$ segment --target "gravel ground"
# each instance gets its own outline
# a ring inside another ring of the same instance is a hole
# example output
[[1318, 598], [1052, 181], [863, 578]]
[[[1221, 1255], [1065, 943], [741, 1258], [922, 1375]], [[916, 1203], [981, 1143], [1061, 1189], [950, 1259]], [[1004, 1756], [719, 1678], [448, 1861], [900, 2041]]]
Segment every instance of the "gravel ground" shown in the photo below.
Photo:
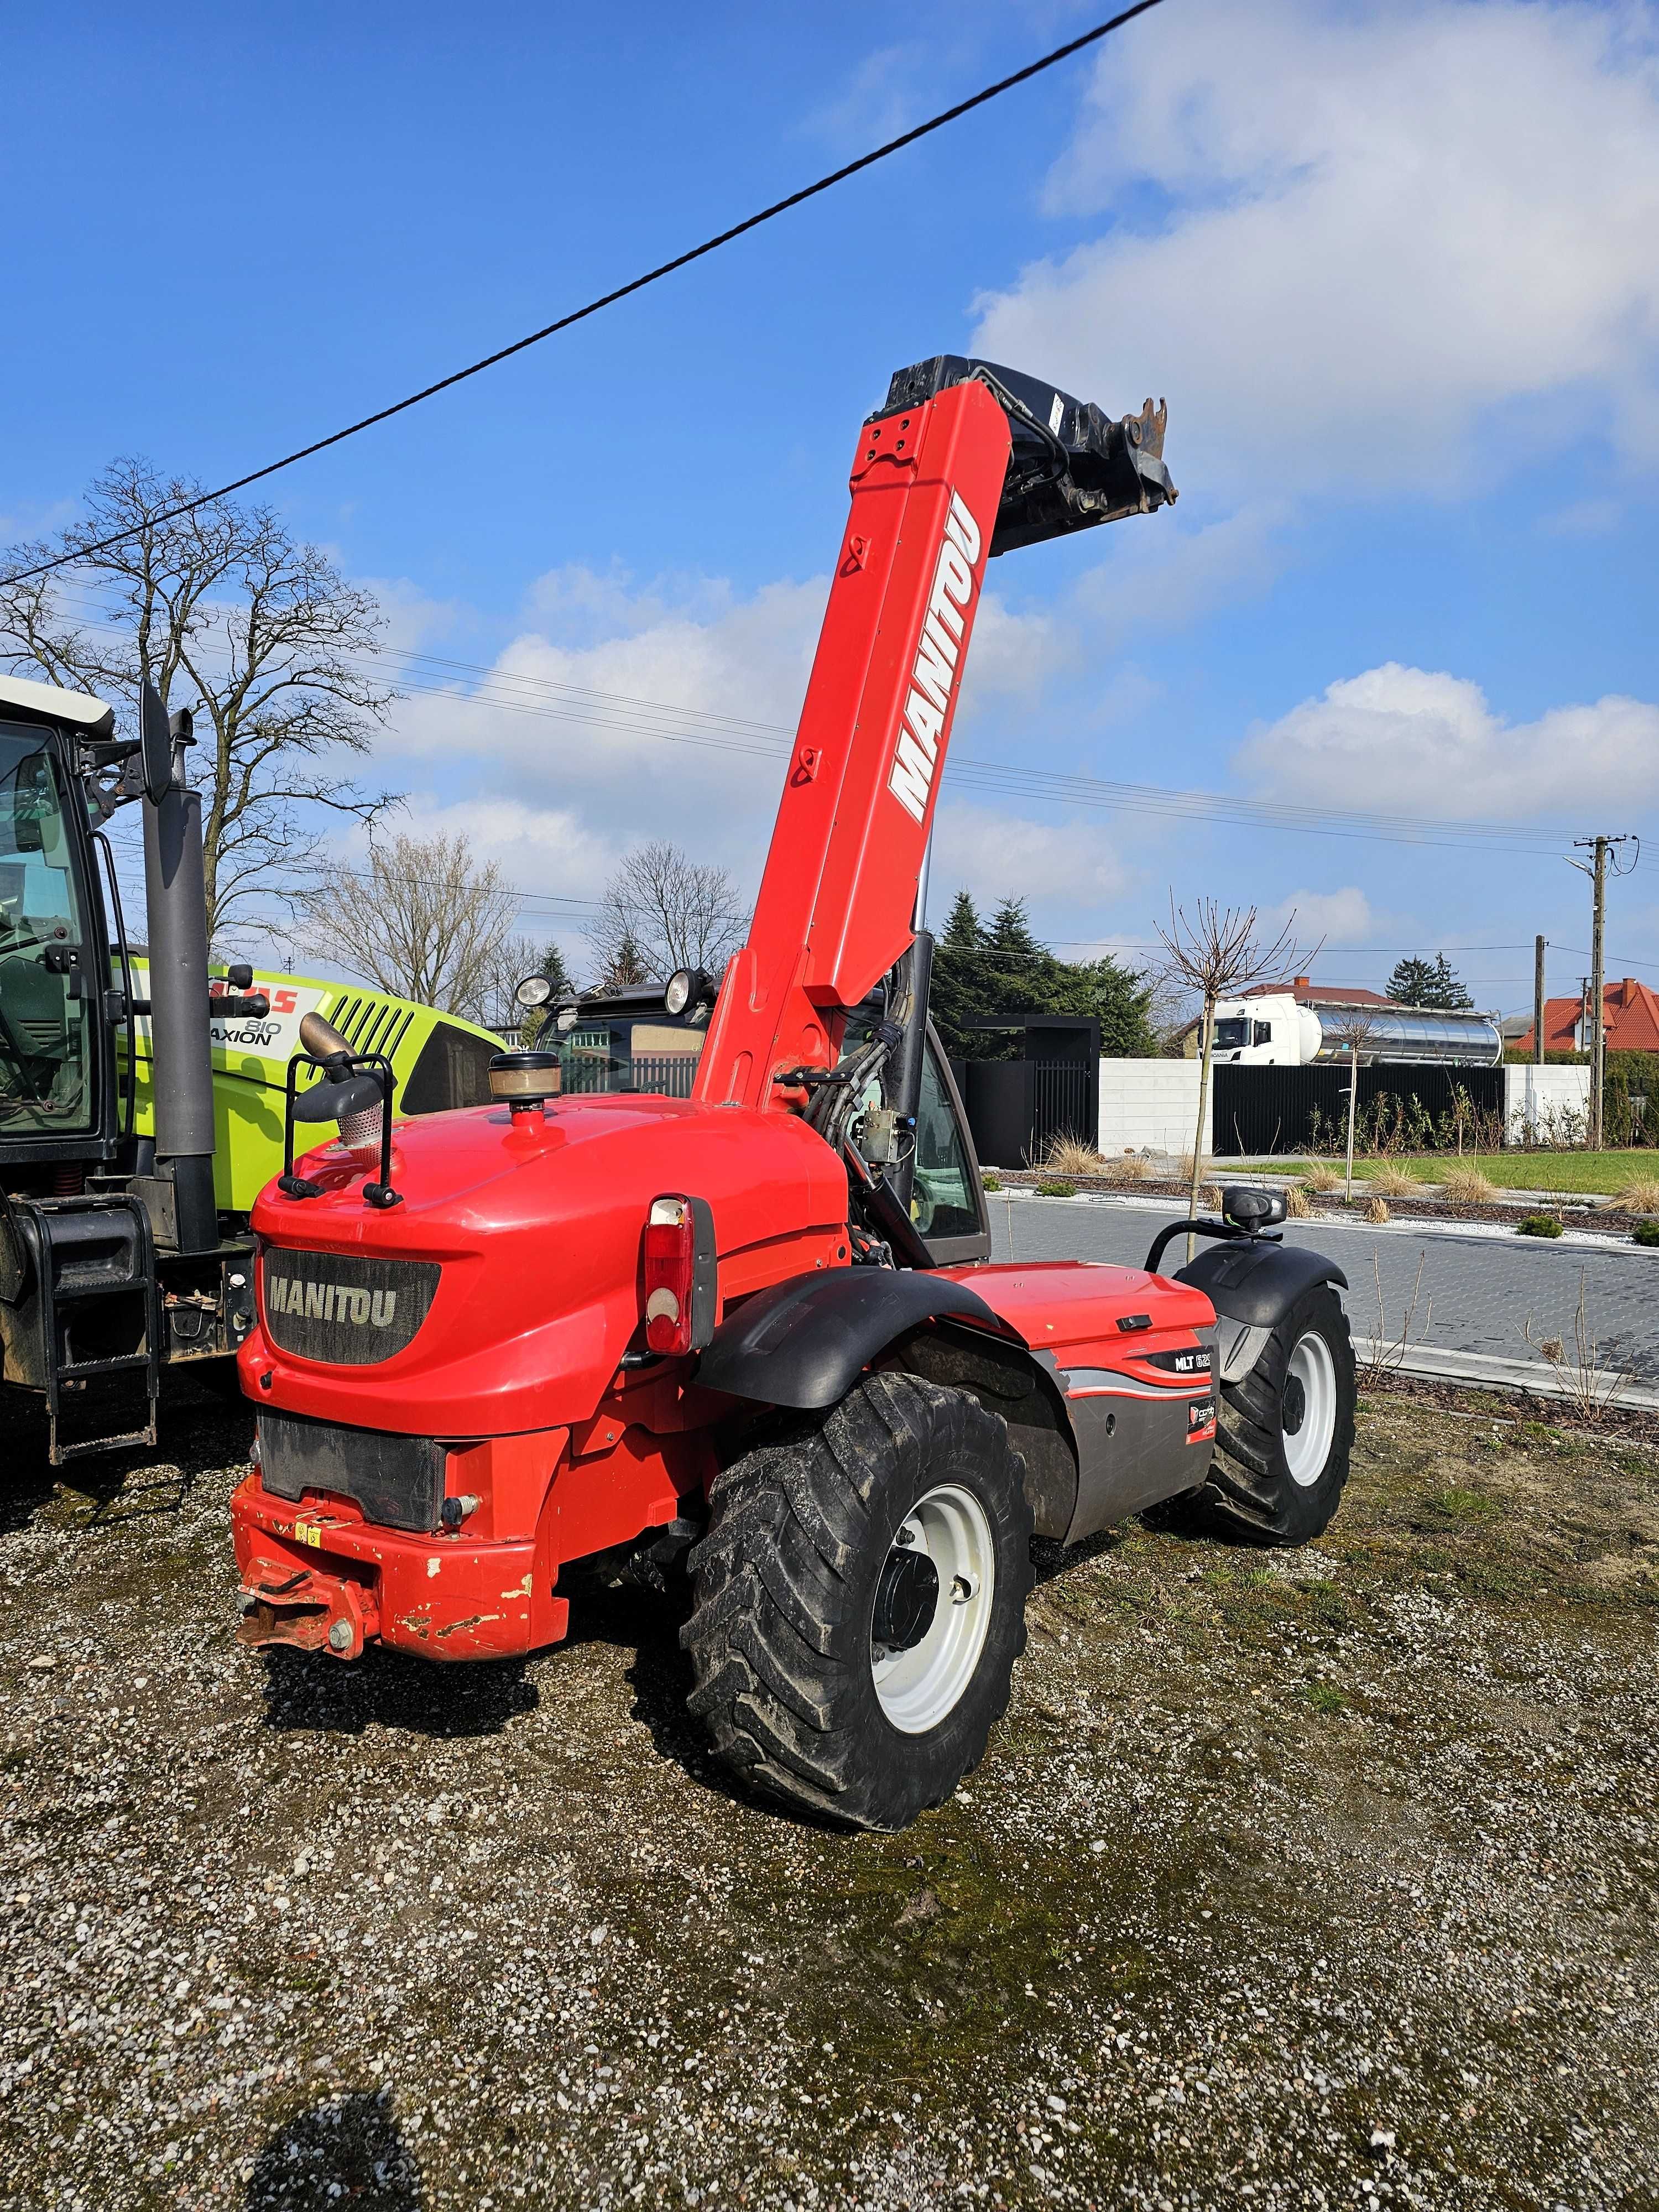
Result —
[[8, 2208], [312, 2207], [842, 2206], [1652, 2207], [1658, 2200], [1659, 1449], [1628, 1421], [1602, 1439], [1516, 1421], [1476, 1401], [1395, 1390], [1365, 1406], [1350, 1498], [1316, 1553], [1259, 1556], [1133, 1527], [1068, 1558], [1045, 1547], [1030, 1650], [988, 1762], [951, 1805], [891, 1839], [823, 1833], [750, 1805], [706, 1770], [684, 1715], [676, 1604], [626, 1590], [597, 1591], [574, 1607], [570, 1644], [527, 1665], [443, 1672], [411, 1662], [263, 1661], [235, 1647], [225, 1506], [245, 1432], [238, 1416], [179, 1408], [160, 1453], [53, 1486], [14, 1435], [1, 1507], [0, 1764], [0, 2203]]

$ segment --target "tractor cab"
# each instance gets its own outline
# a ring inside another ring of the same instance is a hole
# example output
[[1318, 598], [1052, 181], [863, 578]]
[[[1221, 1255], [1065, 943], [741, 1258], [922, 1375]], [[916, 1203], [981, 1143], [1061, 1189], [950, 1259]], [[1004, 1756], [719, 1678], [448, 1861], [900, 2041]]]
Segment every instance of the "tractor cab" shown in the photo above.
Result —
[[[665, 985], [647, 984], [591, 992], [558, 1004], [535, 1035], [538, 1049], [557, 1051], [561, 1092], [563, 1096], [628, 1091], [689, 1099], [716, 994], [716, 984], [699, 970], [682, 970]], [[518, 986], [517, 1000], [529, 1013], [549, 1004], [551, 992], [545, 977], [535, 975]]]

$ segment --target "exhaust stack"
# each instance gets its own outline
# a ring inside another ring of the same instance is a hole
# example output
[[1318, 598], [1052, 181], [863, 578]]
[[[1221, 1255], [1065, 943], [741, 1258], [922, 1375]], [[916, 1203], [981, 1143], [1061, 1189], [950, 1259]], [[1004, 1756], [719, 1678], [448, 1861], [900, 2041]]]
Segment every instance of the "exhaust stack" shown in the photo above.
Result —
[[169, 719], [154, 685], [145, 683], [142, 701], [142, 760], [144, 782], [143, 838], [150, 965], [151, 1061], [157, 1180], [172, 1186], [176, 1249], [181, 1252], [210, 1251], [220, 1243], [213, 1180], [215, 1140], [201, 798], [185, 781], [184, 749], [192, 741], [190, 714], [184, 709]]

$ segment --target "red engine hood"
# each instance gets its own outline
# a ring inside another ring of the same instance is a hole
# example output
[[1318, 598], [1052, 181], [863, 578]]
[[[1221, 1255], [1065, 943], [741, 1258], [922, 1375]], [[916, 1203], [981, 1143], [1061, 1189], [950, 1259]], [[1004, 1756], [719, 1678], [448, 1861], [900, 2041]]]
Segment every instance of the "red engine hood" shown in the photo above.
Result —
[[846, 1264], [846, 1172], [818, 1135], [793, 1116], [651, 1097], [610, 1095], [558, 1104], [543, 1118], [484, 1107], [399, 1124], [392, 1178], [403, 1202], [384, 1212], [363, 1202], [364, 1172], [335, 1144], [310, 1154], [295, 1170], [325, 1187], [319, 1199], [289, 1199], [272, 1182], [256, 1202], [252, 1225], [264, 1241], [289, 1249], [436, 1264], [441, 1273], [429, 1313], [407, 1348], [370, 1364], [330, 1364], [283, 1350], [270, 1340], [260, 1268], [259, 1323], [240, 1355], [244, 1385], [256, 1402], [322, 1418], [407, 1433], [461, 1437], [497, 1435], [586, 1420], [594, 1409], [641, 1322], [641, 1237], [652, 1199], [674, 1193], [707, 1199], [714, 1214], [723, 1301], [815, 1266]]

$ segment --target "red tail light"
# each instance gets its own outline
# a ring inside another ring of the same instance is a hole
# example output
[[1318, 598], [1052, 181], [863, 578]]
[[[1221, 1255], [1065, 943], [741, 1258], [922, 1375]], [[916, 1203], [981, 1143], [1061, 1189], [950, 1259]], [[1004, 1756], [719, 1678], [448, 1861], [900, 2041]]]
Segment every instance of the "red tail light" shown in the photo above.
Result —
[[652, 1201], [645, 1237], [644, 1270], [647, 1348], [659, 1354], [684, 1354], [692, 1349], [696, 1238], [691, 1202], [684, 1197], [665, 1196]]

